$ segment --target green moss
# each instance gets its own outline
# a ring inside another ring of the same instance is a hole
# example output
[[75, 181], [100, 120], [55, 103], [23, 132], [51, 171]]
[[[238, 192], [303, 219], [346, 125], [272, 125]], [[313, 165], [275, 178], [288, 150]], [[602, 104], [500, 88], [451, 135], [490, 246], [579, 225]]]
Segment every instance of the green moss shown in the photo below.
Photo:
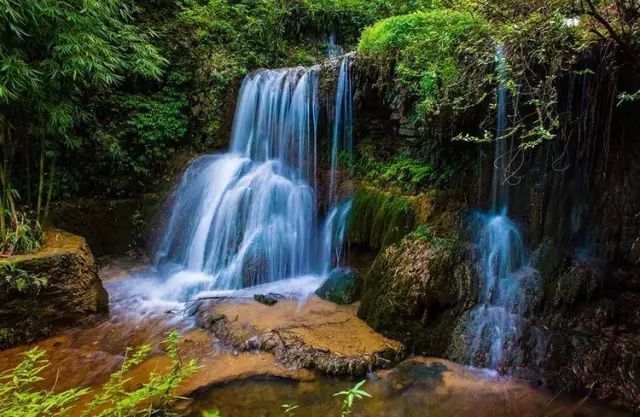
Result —
[[221, 313], [215, 312], [214, 314], [210, 316], [208, 320], [210, 326], [213, 325], [219, 321], [226, 319], [226, 317], [225, 315]]
[[473, 282], [473, 265], [469, 263], [464, 252], [455, 246], [437, 247], [422, 239], [406, 238], [399, 244], [390, 246], [380, 253], [364, 278], [361, 302], [357, 315], [374, 329], [391, 338], [402, 341], [410, 352], [442, 356], [451, 344], [451, 339], [460, 315], [474, 304], [476, 299]]
[[453, 11], [444, 9], [420, 12], [388, 18], [377, 23], [363, 32], [359, 45], [359, 51], [363, 57], [371, 59], [373, 63], [382, 69], [381, 76], [389, 79], [389, 72], [394, 72], [395, 87], [393, 92], [406, 91], [415, 102], [415, 120], [426, 121], [474, 104], [484, 95], [482, 71], [478, 71], [493, 53], [490, 46], [489, 27], [483, 19], [470, 13]]
[[405, 235], [413, 230], [415, 226], [415, 215], [410, 205], [409, 196], [397, 196], [387, 192], [370, 189], [361, 189], [354, 194], [352, 210], [350, 216], [348, 237], [353, 242], [364, 244], [375, 249], [379, 249], [400, 241]]
[[324, 283], [316, 292], [319, 297], [337, 304], [345, 305], [350, 304], [356, 301], [359, 295], [361, 284], [359, 275], [355, 271], [347, 269], [339, 269], [332, 272]]

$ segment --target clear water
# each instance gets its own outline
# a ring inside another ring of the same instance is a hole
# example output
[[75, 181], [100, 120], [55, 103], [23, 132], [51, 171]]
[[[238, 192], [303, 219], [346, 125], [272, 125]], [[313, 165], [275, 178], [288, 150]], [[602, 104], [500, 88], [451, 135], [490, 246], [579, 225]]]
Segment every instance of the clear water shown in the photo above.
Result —
[[[538, 391], [510, 380], [491, 377], [478, 370], [463, 370], [446, 362], [433, 361], [428, 363], [402, 363], [389, 374], [369, 376], [364, 388], [372, 397], [354, 401], [353, 416], [364, 417], [521, 417], [544, 416], [583, 417], [630, 417], [631, 413], [613, 409], [597, 402], [562, 396], [556, 398], [545, 392]], [[239, 381], [216, 388], [196, 399], [188, 416], [199, 417], [204, 410], [218, 409], [222, 417], [277, 417], [284, 416], [282, 404], [292, 404], [300, 406], [294, 412], [296, 417], [317, 417], [340, 416], [342, 397], [334, 397], [334, 393], [350, 388], [356, 381], [324, 378], [309, 382], [297, 382], [275, 379]]]
[[350, 78], [347, 70], [341, 71], [336, 101], [336, 118], [333, 139], [337, 145], [332, 148], [330, 203], [325, 221], [319, 218], [317, 197], [318, 159], [318, 89], [319, 67], [256, 71], [245, 78], [240, 91], [234, 121], [229, 153], [203, 156], [192, 163], [183, 176], [175, 194], [172, 211], [154, 260], [157, 270], [171, 287], [166, 296], [184, 300], [200, 292], [233, 290], [264, 285], [298, 277], [323, 276], [340, 260], [349, 202], [339, 203], [334, 195], [336, 160], [342, 142], [352, 140], [342, 136], [350, 130], [351, 118], [346, 109], [351, 109]]

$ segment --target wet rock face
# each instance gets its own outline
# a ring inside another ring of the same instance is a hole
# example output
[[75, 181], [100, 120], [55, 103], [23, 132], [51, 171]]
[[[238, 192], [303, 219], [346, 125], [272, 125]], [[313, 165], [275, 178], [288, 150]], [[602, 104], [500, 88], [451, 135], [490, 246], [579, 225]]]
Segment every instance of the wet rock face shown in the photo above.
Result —
[[331, 272], [323, 285], [316, 291], [316, 295], [325, 300], [344, 305], [354, 303], [358, 298], [361, 288], [361, 280], [358, 273], [355, 270], [339, 268]]
[[[5, 348], [49, 336], [59, 329], [84, 323], [108, 312], [108, 296], [98, 275], [93, 256], [84, 238], [57, 230], [46, 232], [46, 243], [40, 253], [16, 256], [4, 259], [0, 263], [4, 276], [0, 283], [0, 348]], [[23, 281], [23, 285], [15, 285], [14, 279], [20, 277]]]
[[423, 239], [405, 239], [401, 244], [388, 247], [377, 258], [364, 280], [362, 300], [358, 315], [375, 329], [389, 336], [402, 341], [414, 352], [442, 356], [453, 342], [451, 339], [460, 315], [475, 304], [477, 285], [475, 281], [473, 265], [468, 262], [473, 256], [465, 256], [469, 251], [462, 247], [455, 247], [451, 245], [434, 245]]
[[225, 344], [240, 351], [250, 351], [259, 350], [273, 353], [279, 362], [294, 369], [316, 369], [326, 374], [337, 375], [362, 376], [372, 369], [389, 367], [402, 359], [404, 350], [401, 344], [375, 333], [361, 320], [355, 316], [355, 308], [351, 306], [339, 306], [313, 296], [302, 305], [296, 300], [281, 300], [275, 305], [265, 306], [252, 300], [229, 300], [208, 302], [198, 309], [197, 322], [199, 326], [210, 331]]
[[[546, 281], [543, 295], [523, 285], [526, 301], [505, 306], [518, 324], [518, 331], [504, 347], [503, 358], [499, 365], [499, 371], [559, 391], [582, 392], [588, 389], [594, 397], [606, 399], [633, 410], [640, 410], [640, 364], [637, 360], [640, 350], [640, 333], [637, 325], [640, 321], [640, 298], [637, 293], [602, 291], [602, 270], [595, 265], [573, 264], [565, 268], [562, 274]], [[488, 352], [489, 346], [478, 348], [479, 357], [470, 357], [475, 334], [470, 330], [477, 299], [476, 267], [472, 248], [438, 247], [424, 240], [406, 238], [402, 243], [388, 247], [379, 254], [365, 278], [359, 316], [377, 330], [406, 344], [410, 352], [441, 356], [463, 363], [484, 364], [482, 354]], [[527, 280], [538, 273], [533, 269], [524, 268], [522, 276], [512, 278]], [[531, 308], [522, 310], [523, 304]]]

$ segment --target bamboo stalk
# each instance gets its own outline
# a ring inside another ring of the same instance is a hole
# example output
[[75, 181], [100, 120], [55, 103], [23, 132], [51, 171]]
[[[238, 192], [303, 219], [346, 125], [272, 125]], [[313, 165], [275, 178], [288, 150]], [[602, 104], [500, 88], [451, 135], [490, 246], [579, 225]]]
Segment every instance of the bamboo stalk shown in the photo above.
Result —
[[48, 217], [50, 205], [52, 197], [52, 194], [56, 170], [56, 161], [55, 157], [51, 159], [49, 178], [47, 194], [43, 219], [45, 222]]
[[44, 186], [44, 156], [45, 142], [43, 139], [40, 156], [39, 177], [38, 191], [37, 198], [36, 215], [38, 223], [39, 223], [41, 219], [42, 197]]

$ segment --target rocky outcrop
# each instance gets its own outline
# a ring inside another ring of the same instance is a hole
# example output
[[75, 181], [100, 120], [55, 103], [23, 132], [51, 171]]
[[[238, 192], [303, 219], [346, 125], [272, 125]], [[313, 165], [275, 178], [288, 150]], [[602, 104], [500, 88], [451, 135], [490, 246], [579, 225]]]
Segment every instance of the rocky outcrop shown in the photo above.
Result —
[[108, 312], [108, 296], [98, 276], [93, 256], [86, 242], [83, 238], [58, 230], [51, 230], [46, 233], [46, 244], [40, 251], [34, 254], [14, 256], [0, 260], [0, 269], [2, 276], [0, 283], [0, 349], [18, 344], [25, 343], [48, 336], [59, 329], [83, 323]]
[[403, 356], [403, 346], [374, 332], [361, 320], [356, 317], [353, 306], [339, 306], [312, 296], [303, 306], [296, 300], [281, 300], [273, 306], [266, 306], [252, 300], [236, 300], [210, 301], [198, 308], [197, 319], [199, 326], [209, 330], [225, 344], [240, 351], [248, 351], [259, 350], [273, 353], [281, 364], [297, 369], [316, 369], [326, 374], [360, 376], [365, 374], [371, 369], [388, 367], [398, 362]]
[[[637, 91], [638, 76], [625, 71], [614, 73], [600, 63], [603, 58], [594, 50], [592, 75], [584, 76], [566, 75], [560, 82], [558, 136], [535, 147], [509, 156], [511, 165], [519, 168], [505, 177], [493, 178], [495, 155], [491, 145], [434, 140], [418, 131], [414, 142], [408, 138], [405, 123], [407, 111], [401, 99], [381, 89], [366, 62], [356, 61], [357, 137], [372, 141], [382, 157], [391, 158], [398, 149], [418, 143], [421, 150], [427, 150], [436, 166], [453, 167], [459, 161], [468, 161], [466, 170], [456, 169], [456, 176], [437, 187], [437, 193], [448, 193], [450, 203], [434, 210], [455, 220], [439, 228], [431, 214], [414, 223], [431, 229], [451, 227], [459, 242], [473, 242], [472, 230], [464, 225], [469, 211], [491, 207], [492, 182], [509, 184], [504, 203], [508, 206], [508, 215], [522, 230], [532, 268], [538, 271], [540, 289], [530, 310], [517, 316], [522, 328], [501, 370], [538, 382], [555, 390], [589, 391], [596, 397], [609, 399], [636, 411], [640, 411], [640, 331], [637, 307], [640, 302], [640, 188], [636, 185], [640, 170], [640, 143], [636, 138], [640, 123], [638, 103], [617, 103], [616, 91]], [[365, 276], [360, 316], [375, 328], [406, 343], [414, 351], [444, 356], [465, 363], [469, 363], [469, 322], [472, 309], [478, 301], [472, 294], [477, 286], [473, 243], [458, 244], [456, 265], [466, 264], [471, 274], [463, 280], [455, 276], [449, 253], [435, 254], [432, 244], [396, 241], [380, 252], [372, 268]], [[481, 135], [479, 120], [488, 116], [480, 113], [469, 116], [468, 130], [470, 135]], [[457, 285], [467, 285], [468, 296], [453, 297]], [[436, 283], [450, 291], [435, 291], [427, 283]], [[451, 263], [445, 268], [435, 268], [438, 263]], [[450, 137], [465, 131], [457, 128]]]
[[357, 314], [376, 330], [405, 343], [412, 352], [431, 355], [444, 356], [449, 347], [455, 343], [454, 334], [460, 316], [475, 304], [477, 285], [474, 278], [473, 266], [469, 263], [473, 256], [467, 249], [449, 244], [434, 245], [424, 238], [407, 238], [401, 244], [390, 246], [379, 255], [365, 277], [361, 305]]

